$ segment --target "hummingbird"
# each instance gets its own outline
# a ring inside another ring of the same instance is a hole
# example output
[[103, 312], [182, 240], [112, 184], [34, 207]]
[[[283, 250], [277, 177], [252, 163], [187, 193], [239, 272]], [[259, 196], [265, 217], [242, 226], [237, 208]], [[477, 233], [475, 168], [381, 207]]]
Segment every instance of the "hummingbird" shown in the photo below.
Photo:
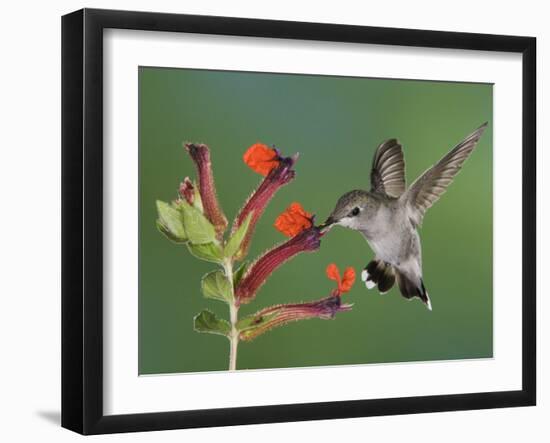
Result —
[[487, 121], [452, 149], [433, 166], [425, 171], [407, 189], [405, 175], [405, 164], [402, 146], [397, 139], [392, 138], [379, 145], [375, 152], [372, 164], [370, 180], [371, 190], [352, 190], [342, 195], [338, 200], [334, 209], [324, 223], [320, 225], [321, 232], [326, 232], [337, 225], [361, 232], [375, 255], [362, 272], [361, 277], [367, 288], [371, 289], [377, 286], [380, 293], [384, 294], [392, 288], [396, 281], [403, 297], [407, 299], [419, 298], [431, 312], [432, 307], [430, 298], [424, 283], [422, 269], [421, 244], [418, 229], [421, 225], [426, 212], [446, 190], [476, 146], [487, 126]]

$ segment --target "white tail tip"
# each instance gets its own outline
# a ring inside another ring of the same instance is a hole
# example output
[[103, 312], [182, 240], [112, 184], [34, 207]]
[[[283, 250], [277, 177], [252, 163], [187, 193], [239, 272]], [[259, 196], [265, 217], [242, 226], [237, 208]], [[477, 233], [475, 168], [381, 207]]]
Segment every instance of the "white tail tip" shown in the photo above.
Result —
[[428, 297], [426, 305], [429, 310], [432, 311], [432, 307], [431, 302], [429, 298], [430, 297]]

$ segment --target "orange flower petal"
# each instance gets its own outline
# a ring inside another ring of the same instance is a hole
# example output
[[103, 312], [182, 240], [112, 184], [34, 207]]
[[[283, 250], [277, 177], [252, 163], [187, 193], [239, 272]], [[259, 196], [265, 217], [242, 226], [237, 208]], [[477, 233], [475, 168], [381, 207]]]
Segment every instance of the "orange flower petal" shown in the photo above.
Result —
[[355, 271], [353, 267], [348, 267], [345, 271], [342, 279], [341, 280], [339, 269], [333, 262], [326, 267], [326, 273], [329, 279], [336, 281], [338, 287], [332, 292], [333, 296], [337, 296], [339, 297], [343, 294], [349, 292], [353, 285], [355, 281]]
[[243, 160], [246, 165], [256, 172], [264, 176], [266, 176], [275, 168], [280, 164], [279, 157], [275, 149], [271, 148], [264, 144], [256, 143], [248, 148], [243, 156]]
[[281, 213], [277, 218], [274, 225], [280, 232], [289, 237], [292, 237], [294, 232], [293, 224], [293, 220], [291, 216], [287, 213]]
[[304, 210], [304, 209], [300, 203], [294, 202], [289, 206], [288, 211], [294, 214], [300, 216], [304, 218], [310, 219], [312, 218], [312, 214]]
[[304, 210], [300, 204], [295, 202], [290, 205], [284, 212], [279, 215], [275, 221], [274, 225], [280, 232], [289, 237], [293, 237], [295, 236], [304, 230], [312, 226], [312, 215]]
[[345, 270], [340, 288], [341, 292], [344, 293], [349, 292], [349, 291], [353, 286], [354, 285], [356, 276], [355, 271], [353, 267], [349, 267]]
[[332, 263], [327, 266], [326, 271], [327, 277], [331, 280], [333, 280], [339, 283], [340, 281], [340, 274], [337, 266], [333, 263]]

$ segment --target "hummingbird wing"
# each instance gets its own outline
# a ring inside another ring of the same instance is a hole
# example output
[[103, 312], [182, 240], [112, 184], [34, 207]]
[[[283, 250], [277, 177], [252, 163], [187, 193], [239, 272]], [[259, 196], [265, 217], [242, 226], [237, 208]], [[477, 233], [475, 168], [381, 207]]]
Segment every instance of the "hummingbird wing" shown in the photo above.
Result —
[[406, 189], [404, 157], [401, 144], [395, 139], [390, 139], [378, 146], [373, 159], [371, 174], [371, 192], [378, 192], [396, 198], [400, 196]]
[[411, 220], [416, 225], [420, 225], [426, 212], [438, 199], [445, 191], [466, 160], [473, 151], [487, 126], [486, 122], [462, 141], [448, 153], [436, 164], [425, 172], [414, 182], [403, 196], [411, 210]]

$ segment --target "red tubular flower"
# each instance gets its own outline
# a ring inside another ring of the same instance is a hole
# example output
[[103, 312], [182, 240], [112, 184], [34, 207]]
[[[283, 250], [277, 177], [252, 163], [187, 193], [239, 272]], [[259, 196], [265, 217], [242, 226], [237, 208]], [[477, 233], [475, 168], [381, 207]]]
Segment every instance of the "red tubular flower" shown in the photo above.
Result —
[[185, 147], [194, 162], [197, 169], [198, 177], [198, 185], [205, 215], [214, 226], [219, 236], [222, 236], [228, 224], [227, 220], [218, 202], [211, 164], [209, 148], [204, 144], [186, 143]]
[[302, 320], [313, 318], [328, 319], [333, 319], [337, 312], [342, 312], [351, 310], [351, 305], [342, 303], [340, 297], [336, 296], [330, 296], [319, 300], [303, 303], [278, 305], [264, 309], [253, 315], [248, 324], [240, 333], [240, 340], [249, 341], [269, 330], [293, 321]]
[[247, 254], [256, 224], [269, 202], [280, 188], [290, 182], [295, 176], [295, 172], [292, 168], [297, 159], [297, 155], [291, 157], [281, 158], [277, 167], [271, 170], [264, 179], [256, 190], [250, 197], [235, 219], [232, 230], [234, 232], [244, 221], [252, 210], [253, 212], [252, 218], [246, 234], [241, 244], [240, 250], [236, 257], [237, 259], [241, 259]]
[[289, 237], [293, 237], [305, 229], [310, 228], [313, 224], [313, 216], [304, 210], [300, 203], [293, 202], [283, 213], [281, 213], [277, 218], [274, 225], [277, 230]]
[[332, 263], [327, 266], [326, 271], [328, 278], [337, 282], [337, 288], [333, 291], [333, 295], [339, 297], [345, 293], [350, 291], [355, 281], [355, 272], [354, 268], [350, 267], [346, 268], [344, 272], [343, 278], [340, 277], [340, 273], [337, 266]]
[[286, 242], [268, 251], [255, 262], [247, 271], [239, 283], [236, 289], [236, 296], [238, 304], [242, 304], [250, 302], [255, 296], [258, 290], [265, 282], [270, 275], [281, 265], [292, 258], [299, 253], [315, 251], [320, 248], [320, 231], [316, 227], [312, 227], [303, 231], [299, 234]]

